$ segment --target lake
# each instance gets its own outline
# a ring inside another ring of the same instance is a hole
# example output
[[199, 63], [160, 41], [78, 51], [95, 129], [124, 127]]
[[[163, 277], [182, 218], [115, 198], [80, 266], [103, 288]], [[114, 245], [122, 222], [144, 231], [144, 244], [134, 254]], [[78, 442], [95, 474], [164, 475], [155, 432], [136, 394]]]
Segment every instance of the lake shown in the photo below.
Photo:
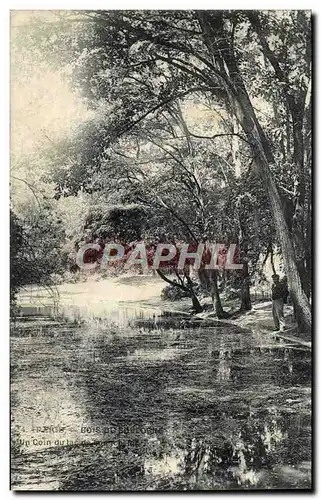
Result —
[[100, 491], [157, 490], [306, 489], [311, 487], [311, 354], [309, 349], [274, 340], [271, 336], [221, 322], [191, 318], [187, 313], [175, 311], [175, 304], [161, 303], [158, 296], [163, 285], [157, 278], [137, 277], [96, 283], [63, 285], [60, 289], [60, 299], [54, 304], [49, 296], [35, 288], [20, 295], [22, 313], [11, 326], [12, 488], [16, 490]]

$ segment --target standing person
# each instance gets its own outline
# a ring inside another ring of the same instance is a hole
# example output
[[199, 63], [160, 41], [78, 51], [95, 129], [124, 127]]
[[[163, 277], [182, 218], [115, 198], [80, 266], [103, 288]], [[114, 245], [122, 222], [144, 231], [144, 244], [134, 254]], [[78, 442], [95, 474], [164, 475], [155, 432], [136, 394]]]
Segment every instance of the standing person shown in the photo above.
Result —
[[283, 300], [284, 304], [287, 304], [288, 302], [289, 291], [287, 277], [285, 274], [284, 276], [280, 281], [283, 287]]
[[273, 331], [283, 331], [285, 326], [284, 315], [284, 284], [280, 282], [280, 278], [278, 274], [272, 276], [273, 283], [272, 286], [272, 310], [274, 322], [275, 327]]

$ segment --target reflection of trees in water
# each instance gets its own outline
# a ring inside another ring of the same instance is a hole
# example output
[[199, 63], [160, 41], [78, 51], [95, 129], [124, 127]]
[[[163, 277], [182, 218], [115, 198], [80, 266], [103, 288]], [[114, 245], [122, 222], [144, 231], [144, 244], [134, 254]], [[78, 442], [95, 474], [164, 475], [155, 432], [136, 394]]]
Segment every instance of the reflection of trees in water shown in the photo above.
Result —
[[[78, 383], [86, 387], [87, 396], [86, 407], [89, 422], [102, 429], [109, 425], [115, 429], [113, 433], [101, 433], [99, 447], [85, 446], [81, 463], [76, 469], [69, 467], [69, 477], [60, 488], [69, 490], [104, 489], [143, 489], [150, 480], [146, 475], [145, 462], [151, 451], [158, 459], [162, 459], [172, 446], [164, 435], [168, 426], [166, 407], [163, 403], [165, 399], [163, 392], [167, 381], [167, 370], [161, 373], [157, 364], [133, 363], [126, 361], [126, 356], [137, 349], [137, 338], [114, 338], [113, 343], [106, 343], [103, 335], [96, 335], [93, 341], [96, 351], [99, 355], [99, 362], [94, 364], [91, 357], [82, 357], [83, 368], [87, 367]], [[154, 434], [158, 445], [153, 447], [150, 439]]]
[[220, 343], [220, 347], [218, 355], [219, 360], [217, 374], [216, 379], [219, 381], [226, 381], [230, 380], [231, 376], [231, 348], [229, 348], [225, 347], [224, 339], [222, 338], [221, 337]]
[[209, 480], [212, 487], [219, 486], [223, 488], [234, 487], [254, 487], [262, 480], [262, 473], [264, 469], [268, 470], [277, 463], [287, 458], [283, 456], [283, 441], [287, 440], [288, 436], [284, 429], [285, 424], [280, 414], [273, 410], [266, 412], [261, 412], [254, 414], [250, 411], [245, 415], [239, 415], [239, 419], [233, 419], [233, 426], [227, 424], [225, 429], [226, 417], [222, 416], [220, 420], [216, 419], [205, 440], [192, 438], [186, 440], [186, 452], [184, 464], [184, 474], [192, 487], [207, 487]]
[[122, 432], [122, 424], [117, 426], [117, 434], [109, 448], [103, 444], [88, 454], [88, 446], [83, 457], [84, 469], [80, 463], [80, 473], [76, 472], [67, 482], [68, 489], [83, 489], [94, 482], [95, 488], [112, 489], [140, 488], [161, 489], [202, 489], [212, 488], [265, 487], [270, 480], [269, 471], [279, 464], [281, 466], [289, 459], [288, 448], [292, 433], [287, 433], [286, 428], [289, 423], [276, 409], [254, 413], [250, 411], [233, 419], [224, 415], [218, 415], [206, 425], [202, 419], [198, 421], [187, 421], [169, 419], [159, 420], [156, 432], [151, 420], [144, 428], [143, 420], [148, 421], [146, 413], [143, 419], [134, 419], [135, 423], [140, 423], [140, 431], [125, 436]]
[[[309, 426], [307, 422], [300, 423], [297, 412], [289, 414], [271, 409], [275, 398], [273, 389], [281, 390], [274, 382], [289, 384], [297, 377], [296, 364], [300, 358], [290, 350], [281, 349], [263, 353], [237, 341], [231, 342], [228, 335], [211, 336], [204, 331], [186, 330], [180, 341], [180, 348], [187, 346], [186, 355], [167, 361], [139, 360], [129, 361], [138, 348], [147, 352], [156, 348], [162, 351], [176, 348], [175, 330], [144, 332], [138, 330], [131, 336], [96, 334], [73, 341], [74, 350], [61, 363], [73, 362], [68, 371], [74, 374], [70, 381], [74, 394], [85, 394], [84, 407], [89, 423], [102, 427], [112, 425], [115, 431], [92, 436], [98, 443], [72, 447], [68, 452], [67, 476], [62, 480], [61, 489], [75, 490], [178, 489], [197, 489], [254, 487], [265, 482], [263, 471], [267, 471], [277, 464], [283, 464], [290, 456], [294, 463], [303, 457], [298, 452], [298, 444], [302, 436], [302, 425]], [[261, 389], [267, 381], [270, 394], [265, 400]], [[283, 402], [286, 398], [283, 391], [279, 400]], [[180, 387], [189, 389], [181, 392]]]

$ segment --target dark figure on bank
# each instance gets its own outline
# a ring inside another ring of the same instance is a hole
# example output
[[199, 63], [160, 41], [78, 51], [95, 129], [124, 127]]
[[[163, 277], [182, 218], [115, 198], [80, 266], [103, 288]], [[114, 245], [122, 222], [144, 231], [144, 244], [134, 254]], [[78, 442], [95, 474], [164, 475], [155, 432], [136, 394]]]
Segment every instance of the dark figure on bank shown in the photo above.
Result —
[[285, 274], [284, 276], [280, 281], [281, 285], [282, 284], [284, 291], [283, 300], [284, 304], [287, 304], [288, 302], [289, 293], [287, 277]]
[[276, 274], [272, 276], [273, 283], [272, 288], [272, 310], [274, 322], [275, 327], [273, 331], [283, 331], [285, 327], [284, 314], [284, 303], [287, 303], [287, 299], [289, 294], [286, 276], [280, 281], [280, 276]]

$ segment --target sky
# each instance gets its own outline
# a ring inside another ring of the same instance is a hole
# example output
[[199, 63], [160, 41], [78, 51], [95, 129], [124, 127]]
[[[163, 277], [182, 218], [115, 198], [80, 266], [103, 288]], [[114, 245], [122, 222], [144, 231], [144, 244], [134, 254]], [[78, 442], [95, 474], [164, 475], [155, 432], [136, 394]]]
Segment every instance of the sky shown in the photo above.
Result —
[[[27, 198], [30, 202], [34, 196], [31, 189], [24, 181], [39, 184], [39, 180], [49, 167], [45, 160], [42, 161], [44, 149], [53, 147], [77, 125], [86, 120], [92, 115], [79, 95], [72, 91], [60, 72], [56, 70], [35, 51], [28, 51], [21, 43], [25, 29], [39, 17], [43, 18], [48, 22], [57, 22], [59, 11], [20, 10], [11, 12], [11, 164], [12, 188], [11, 192], [13, 204], [19, 202], [20, 198]], [[221, 116], [212, 108], [200, 103], [196, 103], [192, 100], [188, 100], [181, 106], [184, 117], [190, 130], [195, 133], [207, 135], [212, 135], [220, 131]], [[263, 103], [256, 103], [261, 109]]]
[[17, 203], [21, 197], [31, 199], [33, 195], [31, 190], [21, 179], [37, 184], [40, 176], [45, 173], [46, 163], [40, 161], [42, 152], [70, 132], [72, 128], [88, 118], [90, 114], [80, 96], [75, 94], [70, 88], [59, 72], [53, 70], [48, 61], [40, 60], [38, 55], [34, 52], [22, 50], [19, 41], [26, 26], [36, 17], [40, 15], [50, 19], [54, 14], [49, 11], [13, 11], [11, 15], [11, 82], [10, 108], [11, 148], [11, 175], [13, 175], [11, 197], [13, 203]]
[[[28, 11], [12, 12], [11, 23], [11, 130], [12, 150], [14, 154], [21, 154], [34, 152], [45, 139], [45, 133], [53, 140], [58, 139], [74, 125], [85, 119], [87, 111], [82, 99], [71, 91], [59, 72], [52, 69], [47, 61], [39, 61], [36, 53], [21, 53], [17, 46], [17, 42], [24, 25], [30, 22], [31, 17], [38, 15], [37, 11], [32, 14]], [[48, 17], [51, 12], [45, 11]]]

